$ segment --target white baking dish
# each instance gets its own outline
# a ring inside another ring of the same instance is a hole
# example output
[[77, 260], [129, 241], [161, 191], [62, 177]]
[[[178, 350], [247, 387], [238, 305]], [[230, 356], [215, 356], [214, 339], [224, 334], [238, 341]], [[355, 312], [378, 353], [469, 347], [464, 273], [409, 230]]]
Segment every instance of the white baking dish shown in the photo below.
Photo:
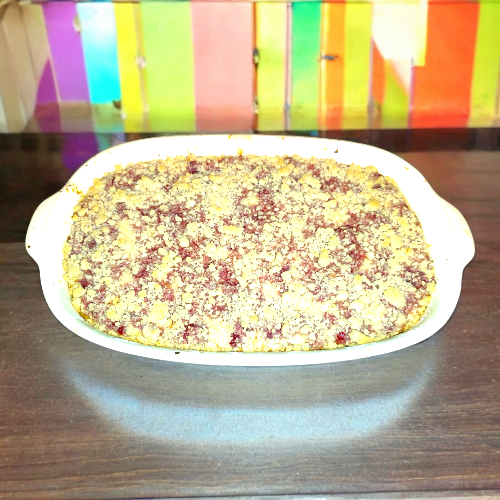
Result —
[[[392, 352], [423, 341], [435, 333], [447, 322], [456, 306], [460, 294], [463, 269], [474, 255], [474, 242], [468, 226], [460, 212], [436, 194], [421, 174], [405, 161], [393, 154], [375, 147], [342, 141], [312, 138], [253, 135], [200, 135], [195, 136], [161, 137], [126, 143], [104, 151], [89, 160], [74, 174], [63, 189], [42, 203], [37, 209], [31, 221], [26, 238], [27, 251], [39, 265], [42, 288], [47, 302], [54, 315], [69, 329], [80, 336], [97, 344], [114, 350], [155, 359], [202, 364], [248, 366], [298, 365], [332, 362], [357, 359]], [[342, 163], [355, 163], [362, 166], [373, 165], [383, 174], [395, 179], [420, 220], [435, 263], [437, 286], [428, 309], [419, 323], [412, 329], [395, 337], [375, 343], [324, 351], [260, 353], [178, 351], [160, 347], [146, 346], [102, 333], [85, 322], [72, 307], [63, 274], [62, 263], [62, 247], [70, 232], [72, 212], [81, 192], [86, 192], [96, 178], [114, 169], [115, 165], [188, 154], [201, 155], [233, 155], [237, 154], [280, 155], [298, 154], [303, 157], [331, 157]]]

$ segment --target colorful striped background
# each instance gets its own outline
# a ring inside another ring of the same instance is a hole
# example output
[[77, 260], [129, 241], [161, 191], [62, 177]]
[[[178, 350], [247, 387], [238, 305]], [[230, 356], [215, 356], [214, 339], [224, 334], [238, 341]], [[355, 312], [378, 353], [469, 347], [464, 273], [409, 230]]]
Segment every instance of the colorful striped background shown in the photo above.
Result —
[[486, 127], [499, 126], [500, 76], [500, 2], [446, 0], [354, 1], [271, 2], [205, 1], [189, 2], [165, 1], [129, 3], [56, 1], [36, 3], [12, 3], [0, 8], [0, 132], [36, 131], [41, 132], [184, 132], [316, 130], [385, 128]]

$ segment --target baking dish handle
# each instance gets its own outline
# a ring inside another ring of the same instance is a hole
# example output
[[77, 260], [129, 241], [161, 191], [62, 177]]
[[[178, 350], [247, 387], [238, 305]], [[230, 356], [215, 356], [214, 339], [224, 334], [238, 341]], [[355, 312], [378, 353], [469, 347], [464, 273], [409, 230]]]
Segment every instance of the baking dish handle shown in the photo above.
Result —
[[39, 205], [31, 219], [27, 234], [25, 243], [26, 249], [30, 256], [39, 264], [39, 258], [43, 253], [45, 240], [44, 233], [53, 207], [59, 198], [60, 194], [59, 192], [44, 201]]
[[449, 220], [450, 220], [453, 231], [456, 238], [453, 250], [458, 253], [458, 257], [462, 262], [464, 267], [471, 261], [475, 253], [475, 246], [472, 234], [468, 225], [465, 219], [459, 210], [445, 200], [440, 197], [440, 202]]

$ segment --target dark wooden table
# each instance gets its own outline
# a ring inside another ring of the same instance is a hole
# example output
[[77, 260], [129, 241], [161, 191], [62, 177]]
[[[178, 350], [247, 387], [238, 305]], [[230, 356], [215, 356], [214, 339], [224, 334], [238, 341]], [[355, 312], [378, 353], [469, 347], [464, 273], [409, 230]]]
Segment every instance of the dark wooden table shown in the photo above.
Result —
[[[476, 242], [476, 256], [463, 273], [463, 290], [457, 309], [445, 327], [427, 341], [395, 353], [364, 360], [308, 367], [258, 368], [203, 367], [142, 359], [101, 348], [72, 334], [55, 319], [44, 301], [37, 267], [16, 237], [27, 223], [23, 210], [2, 215], [3, 242], [0, 249], [0, 499], [93, 499], [289, 495], [293, 498], [304, 495], [362, 498], [500, 498], [500, 152], [426, 152], [401, 154], [423, 173], [437, 192], [459, 209], [469, 222]], [[68, 177], [56, 148], [48, 153], [35, 152], [38, 176], [30, 168], [4, 176], [10, 159], [0, 156], [4, 192], [20, 192], [13, 204], [31, 209]]]

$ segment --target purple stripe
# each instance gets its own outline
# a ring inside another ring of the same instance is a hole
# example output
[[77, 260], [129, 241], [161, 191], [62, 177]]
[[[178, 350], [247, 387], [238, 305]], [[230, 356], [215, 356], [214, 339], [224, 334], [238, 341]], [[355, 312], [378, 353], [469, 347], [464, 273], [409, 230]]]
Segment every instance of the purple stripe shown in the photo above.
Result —
[[75, 30], [74, 23], [77, 14], [74, 2], [58, 1], [43, 4], [43, 9], [49, 42], [59, 95], [60, 101], [89, 101], [89, 95], [80, 34]]
[[53, 103], [57, 102], [57, 94], [50, 61], [47, 61], [40, 80], [37, 93], [37, 105]]

